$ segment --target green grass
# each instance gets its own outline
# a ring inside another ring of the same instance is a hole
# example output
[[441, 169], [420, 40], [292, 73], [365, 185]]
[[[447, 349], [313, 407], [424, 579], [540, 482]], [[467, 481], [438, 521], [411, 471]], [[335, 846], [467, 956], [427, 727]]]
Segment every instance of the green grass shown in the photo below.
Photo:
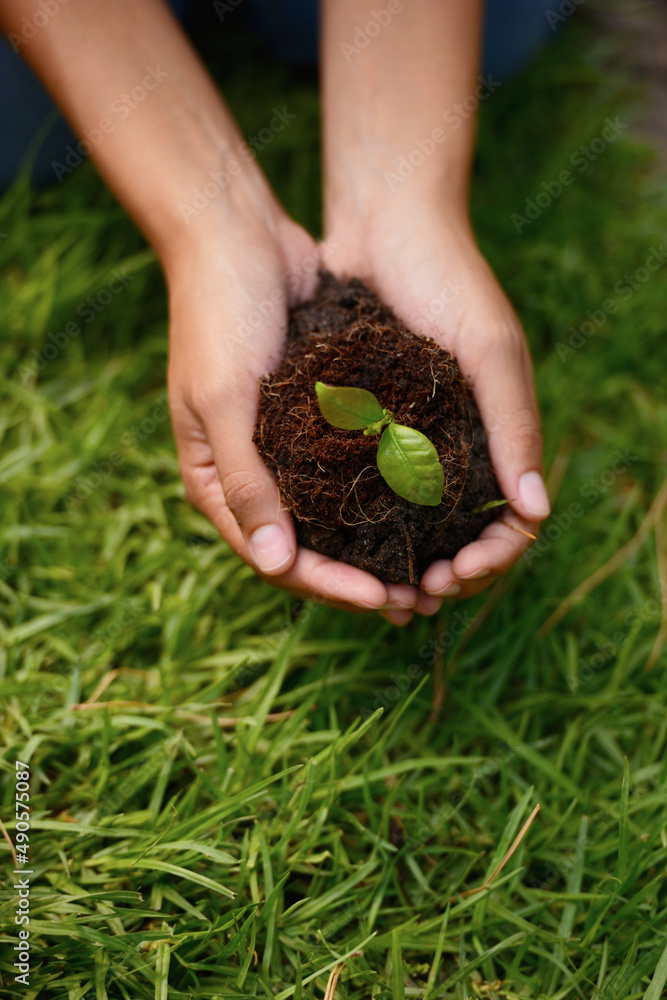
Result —
[[[21, 185], [0, 201], [2, 407], [0, 414], [0, 700], [2, 715], [1, 818], [13, 836], [15, 759], [31, 767], [31, 974], [29, 988], [13, 984], [16, 897], [9, 849], [0, 839], [0, 996], [31, 998], [323, 997], [331, 968], [344, 958], [337, 998], [660, 998], [667, 982], [667, 660], [657, 640], [664, 615], [665, 511], [651, 507], [665, 476], [665, 273], [659, 270], [626, 299], [613, 290], [666, 238], [667, 208], [650, 149], [624, 133], [520, 234], [510, 216], [569, 165], [572, 151], [600, 135], [606, 117], [631, 120], [633, 88], [599, 68], [610, 54], [573, 26], [521, 79], [503, 86], [484, 106], [473, 208], [481, 243], [521, 313], [533, 348], [555, 512], [533, 554], [485, 594], [399, 632], [376, 618], [353, 617], [313, 604], [296, 608], [232, 556], [201, 516], [185, 504], [164, 403], [166, 303], [158, 267], [88, 164], [66, 182], [38, 195]], [[273, 183], [297, 219], [317, 228], [316, 93], [301, 73], [235, 61], [224, 84], [245, 130], [256, 132], [275, 103], [298, 109], [297, 119], [260, 154]], [[556, 348], [610, 297], [619, 308], [563, 362]], [[132, 277], [89, 324], [76, 308], [108, 285], [113, 268]], [[485, 883], [537, 802], [542, 809], [513, 857], [487, 890], [463, 896]], [[612, 571], [556, 621], [552, 616], [576, 587], [620, 551]], [[81, 328], [36, 375], [32, 363], [55, 333], [76, 320]], [[443, 669], [442, 706], [432, 714], [434, 683]], [[73, 709], [96, 693], [94, 708]]]

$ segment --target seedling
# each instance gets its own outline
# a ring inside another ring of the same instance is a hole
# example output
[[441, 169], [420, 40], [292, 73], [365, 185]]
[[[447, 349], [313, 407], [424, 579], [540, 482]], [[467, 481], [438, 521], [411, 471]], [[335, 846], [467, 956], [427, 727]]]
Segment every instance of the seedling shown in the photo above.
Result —
[[321, 413], [332, 426], [346, 430], [362, 430], [366, 436], [381, 434], [377, 452], [377, 467], [388, 486], [400, 497], [414, 503], [431, 506], [439, 506], [444, 490], [444, 472], [434, 445], [426, 436], [417, 430], [397, 423], [391, 411], [383, 407], [372, 392], [361, 388], [329, 386], [318, 381], [315, 386]]

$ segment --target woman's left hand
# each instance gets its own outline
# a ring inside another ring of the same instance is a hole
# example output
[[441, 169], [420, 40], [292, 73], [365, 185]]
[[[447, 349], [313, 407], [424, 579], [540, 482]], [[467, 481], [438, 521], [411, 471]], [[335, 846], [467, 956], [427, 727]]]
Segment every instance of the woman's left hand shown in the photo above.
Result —
[[[458, 359], [462, 372], [472, 388], [487, 433], [490, 456], [503, 495], [511, 502], [494, 522], [487, 526], [477, 540], [464, 547], [453, 560], [437, 560], [425, 571], [420, 584], [420, 594], [466, 598], [476, 594], [513, 565], [526, 549], [530, 539], [508, 525], [534, 532], [537, 523], [549, 514], [549, 503], [541, 472], [541, 439], [530, 357], [520, 322], [478, 248], [464, 214], [411, 206], [409, 211], [400, 207], [364, 224], [337, 221], [328, 237], [333, 248], [326, 262], [337, 275], [360, 277], [389, 305], [413, 332], [432, 337]], [[396, 611], [385, 614], [397, 624], [405, 624], [413, 613]]]

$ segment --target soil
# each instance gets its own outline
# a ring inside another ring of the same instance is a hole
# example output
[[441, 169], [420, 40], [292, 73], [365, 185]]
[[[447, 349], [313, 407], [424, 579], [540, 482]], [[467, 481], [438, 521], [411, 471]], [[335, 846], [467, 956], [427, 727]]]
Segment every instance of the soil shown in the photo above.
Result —
[[[485, 433], [474, 399], [454, 357], [428, 338], [412, 334], [362, 282], [354, 278], [345, 283], [324, 272], [315, 299], [290, 311], [286, 354], [278, 370], [262, 379], [259, 416], [254, 441], [276, 479], [282, 499], [294, 517], [299, 544], [369, 572], [385, 582], [415, 583], [434, 560], [451, 558], [497, 516], [502, 507], [475, 514], [473, 510], [502, 496], [490, 464]], [[380, 437], [338, 429], [327, 423], [320, 413], [315, 390], [317, 380], [331, 385], [360, 387], [372, 391], [399, 423], [419, 429], [434, 443], [445, 472], [445, 491], [438, 507], [416, 505], [397, 496], [378, 473], [375, 457]]]

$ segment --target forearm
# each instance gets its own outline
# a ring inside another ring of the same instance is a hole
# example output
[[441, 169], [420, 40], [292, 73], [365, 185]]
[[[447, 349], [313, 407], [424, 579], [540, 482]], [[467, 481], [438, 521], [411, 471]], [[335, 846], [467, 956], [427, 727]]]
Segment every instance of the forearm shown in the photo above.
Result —
[[[447, 201], [454, 208], [465, 207], [475, 138], [474, 102], [478, 101], [481, 0], [403, 0], [385, 5], [380, 17], [374, 16], [375, 6], [353, 0], [323, 0], [322, 78], [324, 114], [325, 213], [329, 233], [339, 215], [358, 217], [404, 200]], [[365, 31], [374, 21], [378, 28]]]
[[[116, 0], [111, 4], [98, 0], [72, 0], [19, 49], [44, 82], [78, 134], [90, 137], [91, 155], [105, 179], [166, 263], [214, 230], [224, 226], [226, 218], [237, 209], [260, 215], [273, 213], [275, 203], [226, 106], [169, 10], [160, 0]], [[0, 0], [0, 20], [3, 31], [20, 35], [22, 18], [34, 15], [34, 0]], [[205, 206], [192, 209], [197, 190], [208, 184]]]

